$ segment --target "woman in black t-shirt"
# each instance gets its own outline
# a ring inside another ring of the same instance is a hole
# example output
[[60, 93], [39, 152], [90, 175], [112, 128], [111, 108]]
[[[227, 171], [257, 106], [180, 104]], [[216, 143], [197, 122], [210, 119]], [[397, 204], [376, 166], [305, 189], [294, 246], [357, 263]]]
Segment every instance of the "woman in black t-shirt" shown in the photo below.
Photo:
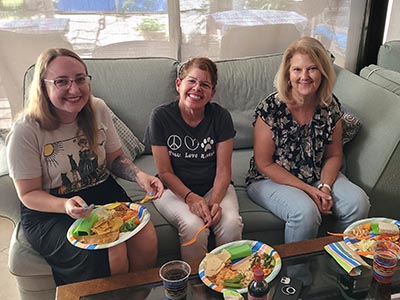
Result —
[[158, 210], [178, 229], [180, 238], [182, 244], [191, 239], [199, 228], [207, 223], [207, 229], [202, 232], [194, 244], [181, 247], [181, 255], [183, 259], [199, 259], [204, 257], [207, 250], [210, 229], [214, 234], [217, 245], [241, 239], [243, 226], [239, 211], [238, 200], [233, 186], [231, 182], [231, 160], [233, 148], [233, 138], [235, 134], [232, 119], [228, 111], [217, 104], [210, 102], [215, 93], [215, 89], [217, 82], [217, 69], [215, 63], [208, 59], [199, 57], [191, 60], [183, 65], [176, 80], [176, 88], [179, 94], [179, 100], [156, 107], [151, 114], [147, 137], [151, 144], [156, 166], [160, 177], [167, 188], [162, 197], [154, 202]]

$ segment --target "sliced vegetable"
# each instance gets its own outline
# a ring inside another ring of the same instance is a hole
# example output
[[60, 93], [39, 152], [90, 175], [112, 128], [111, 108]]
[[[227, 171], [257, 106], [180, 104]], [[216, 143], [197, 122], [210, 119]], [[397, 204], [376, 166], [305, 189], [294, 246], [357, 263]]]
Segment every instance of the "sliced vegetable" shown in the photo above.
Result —
[[227, 282], [223, 281], [225, 282], [223, 283], [225, 287], [236, 289], [240, 289], [244, 287], [243, 286], [241, 283], [235, 283]]
[[227, 283], [240, 283], [240, 282], [243, 278], [243, 274], [241, 273], [239, 273], [236, 277], [229, 279], [224, 280], [224, 284]]
[[133, 231], [137, 226], [140, 222], [140, 220], [136, 217], [132, 217], [132, 218], [124, 222], [123, 226], [120, 229], [121, 232], [124, 232]]
[[137, 216], [137, 211], [135, 211], [131, 210], [131, 211], [122, 217], [123, 221], [126, 221], [132, 218]]

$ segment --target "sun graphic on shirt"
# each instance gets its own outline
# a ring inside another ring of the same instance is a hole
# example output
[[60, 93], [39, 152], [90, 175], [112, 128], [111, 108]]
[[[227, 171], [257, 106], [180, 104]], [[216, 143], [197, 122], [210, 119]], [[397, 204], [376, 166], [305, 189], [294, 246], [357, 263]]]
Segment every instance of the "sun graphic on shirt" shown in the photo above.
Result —
[[44, 145], [43, 150], [43, 155], [45, 159], [48, 163], [49, 164], [56, 166], [58, 165], [58, 163], [56, 159], [57, 155], [63, 147], [61, 142], [55, 142], [57, 143], [48, 144]]

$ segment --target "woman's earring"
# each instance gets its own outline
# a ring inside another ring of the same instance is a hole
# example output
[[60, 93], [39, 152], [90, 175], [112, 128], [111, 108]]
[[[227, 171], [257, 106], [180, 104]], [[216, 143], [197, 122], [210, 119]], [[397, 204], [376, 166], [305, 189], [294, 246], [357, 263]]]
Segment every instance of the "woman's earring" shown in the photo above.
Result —
[[290, 80], [288, 80], [288, 86], [291, 87], [292, 87], [292, 85]]

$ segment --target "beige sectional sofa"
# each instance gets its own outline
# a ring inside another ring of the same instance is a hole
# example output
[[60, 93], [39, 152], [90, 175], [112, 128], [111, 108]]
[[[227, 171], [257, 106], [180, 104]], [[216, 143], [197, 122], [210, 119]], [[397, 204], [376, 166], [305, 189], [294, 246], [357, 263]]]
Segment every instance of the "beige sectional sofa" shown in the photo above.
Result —
[[[372, 207], [371, 215], [399, 218], [400, 179], [398, 175], [400, 167], [400, 151], [399, 147], [400, 131], [397, 120], [400, 113], [400, 97], [346, 70], [336, 67], [337, 77], [335, 92], [343, 104], [361, 120], [362, 126], [355, 138], [345, 146], [345, 170], [349, 178], [364, 188], [371, 198]], [[257, 103], [273, 91], [273, 80], [281, 59], [281, 54], [256, 57], [218, 61], [219, 79], [215, 100], [228, 109], [232, 114], [237, 135], [234, 142], [233, 166], [233, 179], [240, 202], [240, 211], [245, 224], [242, 238], [262, 241], [271, 245], [283, 243], [284, 223], [269, 212], [255, 204], [248, 198], [244, 181], [252, 151], [252, 119], [253, 111]], [[179, 62], [169, 58], [125, 58], [123, 59], [86, 59], [90, 74], [93, 76], [92, 87], [93, 94], [104, 99], [112, 110], [133, 132], [136, 136], [142, 139], [151, 109], [159, 104], [177, 98], [174, 83]], [[0, 216], [11, 219], [16, 225], [10, 245], [9, 270], [17, 278], [21, 299], [54, 299], [55, 287], [49, 266], [28, 244], [19, 225], [19, 201], [11, 180], [6, 173], [0, 177]], [[151, 214], [151, 219], [155, 224], [159, 240], [159, 264], [167, 260], [180, 257], [177, 231], [157, 211], [149, 202], [146, 206]], [[151, 173], [155, 173], [152, 155], [148, 151], [136, 157], [136, 165]], [[119, 180], [134, 201], [139, 200], [144, 196], [143, 191], [135, 184]], [[25, 77], [25, 88], [29, 84], [32, 74], [32, 67]]]

